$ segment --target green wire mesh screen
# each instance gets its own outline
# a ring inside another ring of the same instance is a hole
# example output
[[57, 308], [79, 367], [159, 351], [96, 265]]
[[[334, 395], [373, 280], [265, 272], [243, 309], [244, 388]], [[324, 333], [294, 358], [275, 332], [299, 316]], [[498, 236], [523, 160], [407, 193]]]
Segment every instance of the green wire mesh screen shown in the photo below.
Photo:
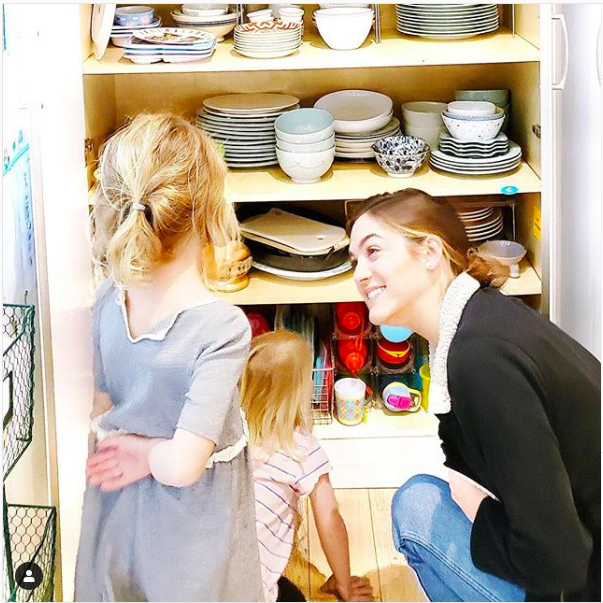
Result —
[[[5, 600], [12, 601], [52, 601], [54, 588], [54, 568], [56, 529], [56, 511], [54, 507], [14, 505], [4, 503], [3, 507], [4, 515], [4, 527], [5, 565], [4, 586]], [[15, 571], [21, 564], [30, 562], [37, 564], [43, 572], [42, 582], [34, 590], [28, 590], [21, 587], [15, 582]]]
[[3, 304], [3, 447], [4, 451], [3, 460], [4, 480], [32, 440], [33, 416], [34, 352], [34, 307], [30, 305]]

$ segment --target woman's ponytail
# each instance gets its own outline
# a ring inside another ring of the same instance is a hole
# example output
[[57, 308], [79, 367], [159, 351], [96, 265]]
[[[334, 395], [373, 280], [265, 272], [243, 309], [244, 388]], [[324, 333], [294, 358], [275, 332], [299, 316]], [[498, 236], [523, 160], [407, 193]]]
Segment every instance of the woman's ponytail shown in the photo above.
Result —
[[476, 249], [470, 249], [467, 254], [468, 266], [464, 271], [478, 281], [483, 286], [488, 286], [497, 288], [501, 287], [509, 276], [509, 270], [495, 259], [481, 255]]

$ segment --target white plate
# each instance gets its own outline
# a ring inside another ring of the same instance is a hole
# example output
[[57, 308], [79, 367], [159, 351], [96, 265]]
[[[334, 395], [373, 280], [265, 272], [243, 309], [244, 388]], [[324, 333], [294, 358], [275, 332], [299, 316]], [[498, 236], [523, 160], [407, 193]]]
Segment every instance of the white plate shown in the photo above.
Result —
[[502, 163], [486, 163], [478, 165], [474, 165], [458, 163], [454, 161], [446, 161], [432, 156], [432, 160], [436, 165], [440, 165], [462, 169], [478, 171], [488, 170], [492, 168], [499, 168], [517, 165], [521, 162], [520, 158], [511, 159]]
[[503, 173], [507, 172], [512, 171], [518, 167], [519, 165], [509, 168], [504, 168], [492, 169], [487, 171], [481, 172], [463, 170], [455, 168], [445, 167], [433, 164], [430, 162], [431, 166], [443, 171], [456, 174], [463, 175], [481, 176], [486, 175]]
[[470, 165], [479, 166], [485, 163], [500, 163], [521, 157], [522, 152], [521, 147], [512, 141], [509, 141], [509, 149], [507, 153], [496, 158], [496, 160], [488, 160], [485, 162], [480, 159], [460, 158], [446, 154], [439, 150], [433, 150], [431, 154], [435, 158], [440, 160], [453, 162], [462, 165]]
[[262, 264], [254, 261], [253, 266], [259, 270], [284, 278], [292, 280], [305, 281], [313, 281], [326, 279], [347, 272], [352, 269], [352, 265], [350, 261], [347, 261], [340, 266], [329, 270], [318, 272], [303, 272], [287, 271]]
[[223, 113], [239, 115], [251, 115], [281, 112], [299, 103], [299, 99], [293, 96], [284, 94], [256, 93], [241, 93], [216, 96], [204, 100], [203, 104], [207, 109]]
[[201, 30], [175, 27], [175, 28], [162, 27], [157, 28], [137, 30], [133, 35], [138, 39], [148, 43], [164, 45], [187, 45], [208, 44], [215, 41], [216, 35]]
[[492, 32], [498, 30], [498, 25], [490, 30], [477, 32], [457, 34], [448, 34], [444, 35], [434, 34], [421, 33], [405, 31], [398, 29], [399, 32], [408, 35], [412, 35], [428, 39], [445, 40], [467, 39]]
[[270, 123], [266, 124], [249, 124], [244, 126], [232, 125], [220, 125], [201, 119], [201, 124], [208, 129], [218, 132], [226, 133], [228, 134], [240, 132], [243, 127], [245, 133], [274, 133], [274, 125]]
[[217, 119], [224, 118], [231, 118], [235, 120], [249, 120], [249, 124], [255, 120], [264, 119], [270, 119], [274, 121], [281, 115], [291, 110], [297, 109], [301, 106], [298, 104], [284, 111], [279, 111], [267, 113], [256, 113], [252, 114], [246, 113], [224, 113], [205, 108], [203, 112]]
[[433, 33], [438, 35], [442, 35], [446, 33], [457, 34], [467, 32], [467, 33], [477, 31], [487, 30], [498, 26], [498, 20], [493, 20], [493, 21], [481, 24], [464, 24], [461, 26], [452, 26], [448, 25], [439, 27], [429, 26], [421, 26], [402, 22], [398, 24], [398, 29], [405, 29], [419, 33]]
[[287, 43], [281, 44], [259, 45], [252, 45], [241, 43], [237, 43], [235, 42], [234, 46], [235, 50], [244, 50], [252, 52], [274, 52], [286, 50], [297, 49], [301, 45], [300, 42]]
[[197, 114], [197, 117], [220, 126], [222, 127], [227, 126], [241, 126], [245, 127], [248, 125], [273, 125], [276, 118], [277, 114], [272, 114], [266, 117], [259, 117], [255, 116], [245, 117], [227, 116], [223, 114], [218, 115], [214, 113], [207, 112], [200, 109]]
[[314, 106], [316, 108], [325, 110], [333, 115], [333, 118], [338, 121], [367, 121], [390, 113], [393, 108], [393, 100], [384, 94], [366, 90], [342, 90], [325, 95], [318, 99]]
[[141, 29], [149, 29], [161, 26], [161, 18], [157, 18], [151, 23], [147, 25], [141, 26], [121, 26], [113, 25], [112, 29], [111, 31], [112, 35], [124, 35], [130, 33], [130, 34]]
[[95, 58], [99, 60], [104, 56], [110, 39], [117, 4], [94, 4], [93, 9], [91, 29], [91, 36], [93, 41]]
[[278, 165], [278, 160], [276, 159], [274, 160], [268, 161], [244, 163], [238, 162], [227, 161], [228, 167], [236, 169], [244, 169], [251, 168], [266, 167], [276, 165]]
[[380, 129], [368, 132], [354, 133], [337, 133], [336, 136], [337, 139], [353, 141], [366, 141], [378, 139], [391, 135], [392, 132], [397, 132], [400, 128], [400, 123], [397, 118], [393, 117], [387, 124]]
[[298, 47], [296, 47], [291, 49], [278, 51], [268, 52], [262, 52], [252, 51], [241, 49], [234, 48], [238, 53], [244, 56], [251, 58], [264, 58], [268, 59], [285, 57], [298, 51]]

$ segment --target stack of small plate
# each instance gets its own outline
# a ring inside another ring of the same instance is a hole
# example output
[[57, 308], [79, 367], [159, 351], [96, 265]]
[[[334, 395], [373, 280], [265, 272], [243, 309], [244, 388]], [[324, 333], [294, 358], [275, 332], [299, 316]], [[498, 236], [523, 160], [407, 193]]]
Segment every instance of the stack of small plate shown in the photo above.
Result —
[[275, 58], [287, 56], [297, 51], [302, 42], [302, 28], [300, 23], [272, 21], [249, 23], [236, 26], [234, 33], [234, 48], [241, 55], [253, 58]]
[[149, 25], [129, 26], [125, 26], [113, 25], [111, 31], [111, 43], [115, 46], [120, 47], [124, 47], [125, 43], [129, 41], [132, 36], [136, 31], [156, 28], [161, 26], [161, 17], [156, 17]]
[[499, 28], [498, 6], [494, 4], [396, 4], [397, 30], [403, 34], [438, 39], [460, 39], [493, 32]]
[[237, 20], [237, 13], [198, 15], [187, 14], [180, 10], [173, 10], [171, 15], [175, 22], [181, 26], [193, 29], [200, 29], [215, 34], [218, 42], [223, 41], [225, 35], [229, 33], [235, 28]]
[[509, 140], [505, 134], [500, 133], [493, 139], [486, 141], [465, 141], [457, 139], [447, 133], [440, 133], [439, 144], [439, 149], [446, 154], [458, 157], [465, 157], [477, 159], [495, 157], [506, 154], [509, 150]]
[[124, 44], [124, 57], [135, 63], [147, 64], [158, 62], [162, 60], [169, 63], [202, 61], [211, 57], [214, 51], [216, 43], [216, 36], [203, 31], [180, 28], [157, 28], [153, 29], [145, 29], [134, 32], [133, 37]]
[[371, 147], [377, 141], [385, 137], [394, 136], [400, 134], [400, 123], [398, 119], [394, 117], [386, 125], [379, 129], [370, 132], [360, 133], [337, 133], [335, 136], [335, 157], [351, 161], [365, 161], [368, 159], [374, 159], [375, 155]]
[[468, 238], [471, 243], [478, 243], [494, 237], [501, 233], [503, 229], [503, 216], [501, 208], [494, 208], [490, 207], [486, 208], [483, 207], [465, 211], [458, 212], [466, 230]]
[[275, 146], [276, 142], [274, 123], [279, 116], [288, 111], [299, 108], [299, 99], [290, 95], [278, 94], [229, 94], [206, 99], [197, 113], [197, 126], [204, 130], [217, 142], [223, 146], [227, 165], [234, 168], [248, 168], [268, 166], [278, 163]]
[[432, 150], [430, 158], [430, 165], [441, 170], [448, 172], [465, 175], [482, 175], [502, 173], [516, 169], [521, 163], [522, 152], [520, 146], [511, 141], [508, 141], [509, 149], [506, 153], [492, 157], [473, 158], [469, 157], [460, 157], [438, 150]]

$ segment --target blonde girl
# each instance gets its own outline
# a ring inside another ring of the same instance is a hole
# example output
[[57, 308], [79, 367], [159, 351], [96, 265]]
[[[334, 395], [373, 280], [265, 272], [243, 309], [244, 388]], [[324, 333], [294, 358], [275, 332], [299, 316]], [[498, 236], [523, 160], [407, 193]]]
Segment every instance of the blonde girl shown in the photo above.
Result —
[[255, 529], [252, 475], [236, 388], [248, 352], [250, 329], [243, 312], [212, 295], [205, 286], [202, 250], [210, 246], [224, 246], [238, 238], [238, 227], [232, 208], [222, 198], [226, 168], [210, 139], [183, 119], [167, 114], [138, 116], [106, 142], [100, 160], [100, 183], [93, 221], [97, 260], [106, 263], [111, 276], [101, 288], [93, 312], [94, 373], [95, 381], [91, 452], [87, 464], [87, 479], [76, 573], [76, 600], [90, 601], [258, 601], [263, 597]]
[[329, 478], [330, 464], [321, 446], [312, 434], [309, 415], [312, 392], [312, 354], [306, 342], [297, 334], [283, 330], [264, 334], [253, 340], [250, 355], [241, 379], [241, 404], [248, 418], [255, 484], [256, 516], [262, 574], [267, 601], [304, 601], [302, 593], [282, 575], [291, 555], [295, 532], [300, 497], [309, 495], [321, 544], [333, 573], [327, 585], [345, 601], [371, 601], [372, 588], [366, 578], [351, 577], [347, 531], [339, 510]]

